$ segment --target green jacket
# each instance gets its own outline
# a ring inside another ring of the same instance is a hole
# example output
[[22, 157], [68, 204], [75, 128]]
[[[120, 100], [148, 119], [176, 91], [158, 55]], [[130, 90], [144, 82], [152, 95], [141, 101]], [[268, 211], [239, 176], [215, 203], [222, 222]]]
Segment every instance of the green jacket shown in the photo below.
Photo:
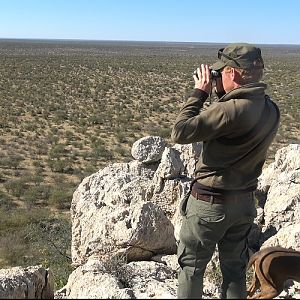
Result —
[[243, 136], [253, 128], [259, 120], [261, 115], [264, 111], [265, 101], [265, 93], [266, 85], [262, 83], [255, 83], [242, 86], [229, 92], [212, 104], [206, 109], [202, 109], [204, 101], [208, 98], [208, 94], [201, 90], [195, 89], [181, 110], [176, 120], [172, 130], [172, 139], [175, 143], [184, 144], [193, 143], [203, 141], [203, 148], [195, 169], [195, 177], [199, 177], [198, 182], [208, 187], [224, 190], [255, 190], [257, 186], [257, 179], [262, 172], [262, 168], [267, 156], [267, 151], [275, 136], [279, 125], [279, 121], [274, 102], [270, 101], [270, 113], [261, 129], [255, 136], [237, 145], [229, 145], [217, 139], [221, 137], [231, 138]]

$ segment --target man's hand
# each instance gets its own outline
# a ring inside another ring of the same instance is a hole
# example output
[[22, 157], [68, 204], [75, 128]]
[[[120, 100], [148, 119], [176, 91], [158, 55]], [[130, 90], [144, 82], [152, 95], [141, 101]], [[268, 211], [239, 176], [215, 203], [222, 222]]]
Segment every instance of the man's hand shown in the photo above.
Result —
[[195, 82], [195, 87], [196, 89], [200, 89], [204, 91], [209, 94], [211, 93], [212, 86], [210, 73], [209, 66], [207, 65], [201, 64], [200, 68], [197, 68], [194, 75], [193, 74], [193, 78]]

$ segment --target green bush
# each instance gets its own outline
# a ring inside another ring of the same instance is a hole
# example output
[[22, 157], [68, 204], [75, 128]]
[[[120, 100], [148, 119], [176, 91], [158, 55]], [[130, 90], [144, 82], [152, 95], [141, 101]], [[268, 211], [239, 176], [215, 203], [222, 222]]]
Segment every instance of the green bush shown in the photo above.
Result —
[[7, 194], [1, 191], [0, 192], [0, 209], [7, 210], [14, 209], [12, 208], [16, 207], [16, 205], [13, 201], [11, 197]]
[[72, 197], [73, 191], [67, 188], [61, 187], [57, 188], [54, 188], [54, 189], [50, 191], [49, 200], [48, 204], [55, 207], [59, 209], [69, 209], [71, 204]]
[[72, 173], [72, 162], [68, 159], [58, 159], [60, 160], [52, 159], [48, 159], [47, 161], [48, 165], [53, 172], [66, 173]]
[[47, 209], [33, 209], [29, 211], [18, 209], [7, 211], [1, 208], [0, 209], [0, 268], [4, 268], [16, 266], [41, 265], [46, 268], [50, 267], [54, 274], [54, 278], [57, 289], [62, 288], [67, 282], [69, 276], [73, 269], [71, 265], [71, 223], [69, 219], [62, 216], [56, 216]]
[[28, 186], [27, 182], [23, 181], [25, 180], [21, 178], [22, 179], [15, 179], [7, 181], [4, 185], [5, 189], [12, 195], [16, 197], [21, 197], [22, 195], [28, 187]]
[[3, 167], [14, 169], [18, 169], [19, 168], [21, 163], [24, 159], [24, 157], [20, 155], [13, 155], [6, 157], [2, 157], [0, 161], [0, 166]]
[[35, 187], [30, 187], [24, 192], [23, 197], [23, 201], [24, 199], [26, 205], [30, 210], [34, 205], [39, 199], [39, 192], [37, 188]]

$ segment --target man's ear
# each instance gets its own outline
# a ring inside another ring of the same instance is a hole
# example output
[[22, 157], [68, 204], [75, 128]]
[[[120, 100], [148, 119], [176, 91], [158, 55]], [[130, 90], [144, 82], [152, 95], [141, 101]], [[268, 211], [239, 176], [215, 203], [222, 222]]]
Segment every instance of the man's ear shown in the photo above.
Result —
[[241, 75], [235, 68], [231, 68], [230, 72], [231, 80], [239, 84], [241, 83], [241, 79], [242, 79]]

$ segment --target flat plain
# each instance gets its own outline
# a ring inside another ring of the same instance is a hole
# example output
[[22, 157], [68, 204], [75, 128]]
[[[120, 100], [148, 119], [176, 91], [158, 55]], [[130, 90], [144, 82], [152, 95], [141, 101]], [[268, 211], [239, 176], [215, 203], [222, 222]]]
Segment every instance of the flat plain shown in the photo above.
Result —
[[[212, 64], [216, 59], [217, 50], [225, 44], [142, 42], [38, 40], [0, 40], [0, 250], [0, 268], [21, 265], [43, 264], [55, 270], [57, 287], [63, 286], [70, 271], [70, 229], [69, 210], [73, 193], [83, 178], [97, 171], [112, 162], [126, 162], [132, 159], [130, 151], [133, 142], [147, 135], [160, 135], [169, 143], [171, 128], [178, 112], [193, 87], [192, 73], [202, 63]], [[287, 144], [300, 142], [299, 126], [300, 114], [300, 45], [260, 45], [265, 62], [265, 75], [263, 81], [268, 84], [267, 94], [280, 106], [281, 122], [278, 134], [269, 151], [266, 165], [272, 161], [277, 150]]]

